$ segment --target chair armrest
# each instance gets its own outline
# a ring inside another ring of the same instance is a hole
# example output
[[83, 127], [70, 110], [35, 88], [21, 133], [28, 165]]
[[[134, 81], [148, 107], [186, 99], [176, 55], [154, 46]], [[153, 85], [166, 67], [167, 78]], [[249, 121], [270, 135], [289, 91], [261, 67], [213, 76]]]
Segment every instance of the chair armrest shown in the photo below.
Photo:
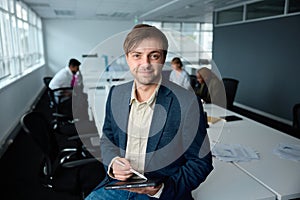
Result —
[[94, 162], [99, 162], [97, 158], [86, 158], [88, 159], [84, 159], [72, 161], [66, 162], [62, 164], [62, 167], [68, 168], [72, 168], [75, 167], [80, 166]]
[[[67, 120], [74, 122], [75, 122], [73, 118], [71, 116], [63, 114], [57, 113], [53, 113], [52, 116], [62, 121], [69, 121]], [[76, 120], [78, 120], [77, 118]]]

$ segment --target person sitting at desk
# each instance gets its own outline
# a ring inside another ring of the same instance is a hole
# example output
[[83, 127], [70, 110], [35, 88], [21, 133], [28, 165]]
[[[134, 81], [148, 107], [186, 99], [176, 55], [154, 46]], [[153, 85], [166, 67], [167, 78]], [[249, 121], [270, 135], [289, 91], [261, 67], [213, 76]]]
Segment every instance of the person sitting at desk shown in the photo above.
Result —
[[196, 95], [200, 97], [205, 103], [211, 103], [210, 94], [209, 96], [208, 88], [203, 78], [200, 73], [200, 70], [197, 70], [196, 76], [197, 78], [197, 82], [194, 89]]
[[65, 87], [74, 87], [77, 83], [78, 85], [78, 78], [80, 78], [80, 75], [79, 66], [82, 64], [76, 59], [73, 58], [69, 60], [69, 65], [57, 72], [50, 82], [49, 85], [49, 86], [52, 90], [55, 89]]
[[202, 84], [199, 89], [201, 90], [195, 92], [197, 94], [204, 99], [203, 100], [207, 103], [211, 103], [224, 107], [226, 107], [226, 96], [224, 86], [222, 81], [216, 76], [214, 72], [213, 72], [209, 69], [205, 67], [203, 67], [197, 71], [197, 77], [198, 81]]
[[[70, 88], [70, 90], [66, 90], [62, 92], [61, 91], [59, 95], [67, 97], [65, 99], [67, 99], [72, 95], [72, 91], [71, 88], [72, 88], [76, 85], [78, 85], [81, 81], [81, 77], [79, 69], [79, 67], [81, 63], [76, 59], [73, 58], [69, 60], [69, 62], [68, 66], [64, 67], [64, 68], [57, 72], [50, 82], [49, 84], [49, 88], [53, 90], [55, 89], [62, 88]], [[59, 100], [64, 101], [64, 99], [61, 99]]]
[[171, 65], [173, 69], [170, 74], [169, 80], [186, 89], [192, 91], [192, 86], [191, 88], [189, 74], [183, 69], [183, 65], [181, 59], [178, 57], [174, 57], [171, 62]]
[[[167, 55], [168, 41], [165, 35], [158, 29], [153, 26], [140, 24], [134, 27], [125, 39], [123, 46], [129, 68], [134, 78], [134, 81], [112, 87], [107, 98], [105, 119], [100, 144], [102, 161], [107, 167], [107, 176], [85, 200], [104, 200], [131, 199], [148, 200], [153, 199], [170, 200], [192, 200], [191, 191], [198, 187], [206, 178], [213, 168], [211, 155], [202, 105], [194, 93], [179, 86], [162, 77], [162, 69]], [[162, 183], [154, 187], [133, 188], [118, 190], [106, 190], [105, 185], [112, 181], [124, 181], [129, 179], [133, 176], [132, 169], [136, 170], [148, 178], [160, 178]]]

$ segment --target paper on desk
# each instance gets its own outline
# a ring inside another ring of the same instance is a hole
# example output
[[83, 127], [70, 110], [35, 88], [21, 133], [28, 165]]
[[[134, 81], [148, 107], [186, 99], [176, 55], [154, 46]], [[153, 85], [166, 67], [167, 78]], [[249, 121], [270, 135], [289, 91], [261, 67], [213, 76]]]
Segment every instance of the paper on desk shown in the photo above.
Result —
[[216, 143], [212, 150], [212, 155], [213, 155], [218, 159], [222, 161], [230, 162], [232, 161], [233, 162], [250, 161], [255, 159], [259, 159], [258, 153], [253, 149], [249, 147], [244, 146], [239, 144], [228, 144]]
[[300, 161], [300, 145], [286, 144], [280, 143], [277, 148], [276, 147], [273, 151], [274, 154], [279, 156], [281, 158], [297, 161]]

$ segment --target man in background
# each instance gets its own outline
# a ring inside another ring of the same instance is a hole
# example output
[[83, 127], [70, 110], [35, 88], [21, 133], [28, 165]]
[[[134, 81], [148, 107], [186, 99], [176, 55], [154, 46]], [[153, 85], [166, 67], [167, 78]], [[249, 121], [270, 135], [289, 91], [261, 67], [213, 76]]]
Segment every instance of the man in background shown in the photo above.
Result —
[[68, 66], [65, 67], [56, 73], [49, 84], [49, 86], [52, 90], [54, 89], [66, 87], [74, 87], [79, 77], [79, 67], [81, 63], [76, 59], [73, 58], [69, 60], [69, 62]]

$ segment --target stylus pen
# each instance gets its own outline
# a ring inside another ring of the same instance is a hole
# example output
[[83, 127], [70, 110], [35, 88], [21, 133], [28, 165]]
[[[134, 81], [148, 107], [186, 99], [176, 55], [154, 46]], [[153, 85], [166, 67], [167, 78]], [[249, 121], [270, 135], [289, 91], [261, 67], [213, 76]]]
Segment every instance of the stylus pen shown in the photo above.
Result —
[[[147, 178], [143, 175], [137, 171], [132, 168], [130, 168], [130, 171], [138, 176], [143, 179], [147, 180]], [[118, 160], [115, 160], [115, 162], [124, 167], [125, 167], [125, 164], [122, 162]]]

